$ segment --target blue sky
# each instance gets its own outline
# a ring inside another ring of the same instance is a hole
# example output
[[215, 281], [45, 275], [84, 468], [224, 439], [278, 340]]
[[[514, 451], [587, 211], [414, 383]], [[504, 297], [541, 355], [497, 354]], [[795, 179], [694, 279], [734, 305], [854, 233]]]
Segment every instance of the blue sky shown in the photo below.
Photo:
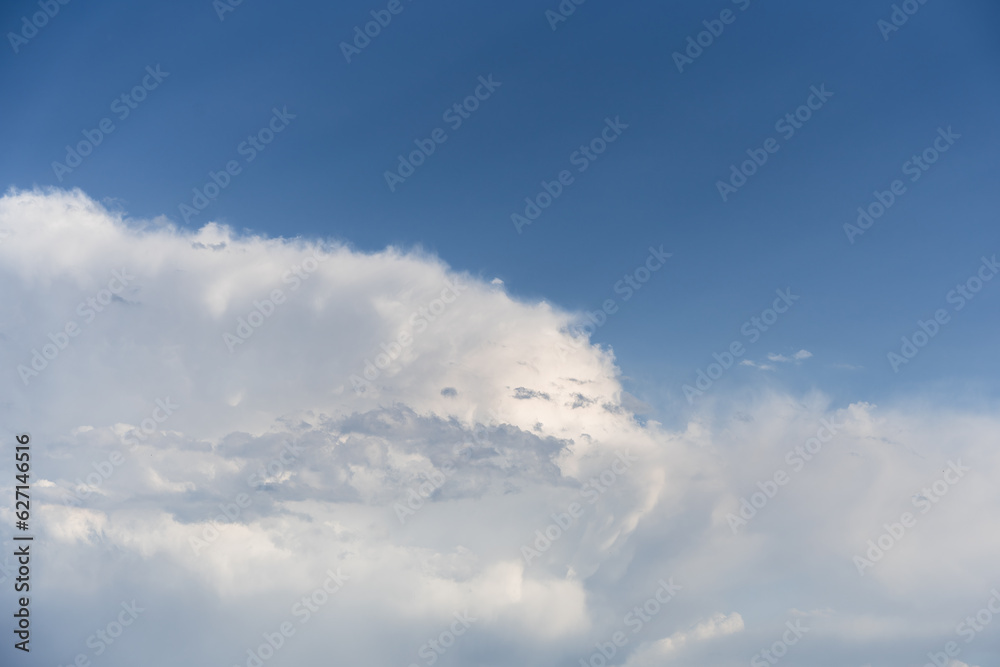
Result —
[[[304, 594], [329, 600], [266, 666], [318, 664], [335, 650], [347, 665], [600, 665], [600, 646], [628, 625], [628, 611], [680, 583], [679, 591], [607, 664], [757, 666], [796, 622], [811, 629], [785, 663], [835, 667], [919, 667], [956, 637], [963, 619], [1000, 599], [1000, 549], [992, 519], [1000, 508], [998, 424], [998, 203], [1000, 7], [986, 0], [808, 3], [737, 0], [619, 3], [598, 0], [488, 3], [189, 1], [150, 3], [17, 0], [3, 5], [0, 238], [0, 497], [13, 497], [12, 438], [31, 433], [34, 554], [34, 658], [55, 665], [93, 657], [95, 665], [246, 664]], [[997, 621], [967, 642], [949, 667], [996, 665]], [[119, 642], [98, 654], [90, 639], [124, 608], [144, 609]], [[426, 654], [459, 613], [478, 619], [447, 654]], [[12, 604], [10, 559], [0, 556], [3, 614]], [[12, 554], [13, 514], [0, 503], [0, 540]], [[4, 640], [0, 661], [7, 664], [23, 657]], [[343, 568], [343, 590], [323, 587]]]
[[[822, 386], [840, 399], [880, 399], [901, 392], [932, 392], [960, 401], [995, 389], [997, 289], [986, 289], [917, 359], [893, 374], [885, 355], [942, 303], [948, 290], [974, 273], [981, 257], [1000, 250], [994, 219], [998, 40], [992, 30], [1000, 11], [992, 2], [928, 2], [885, 41], [876, 22], [890, 18], [891, 6], [864, 2], [809, 4], [686, 2], [663, 6], [587, 2], [553, 30], [541, 4], [517, 2], [481, 5], [411, 2], [348, 64], [340, 46], [381, 7], [359, 3], [276, 5], [248, 0], [220, 17], [210, 2], [179, 2], [154, 8], [122, 2], [91, 8], [71, 2], [1, 67], [18, 103], [4, 105], [2, 181], [8, 186], [78, 186], [96, 199], [113, 198], [133, 217], [165, 216], [192, 228], [214, 220], [268, 235], [338, 238], [364, 250], [421, 245], [458, 269], [502, 279], [511, 293], [573, 309], [598, 308], [619, 278], [643, 262], [650, 244], [674, 253], [670, 265], [593, 336], [614, 348], [631, 389], [669, 419], [682, 385], [734, 339], [742, 322], [766, 306], [774, 289], [790, 287], [803, 297], [790, 316], [748, 351], [749, 359], [807, 349], [815, 354], [808, 364], [763, 377], [746, 367], [726, 376], [725, 384], [774, 382], [793, 387]], [[629, 128], [534, 224], [516, 233], [509, 217], [569, 164], [570, 154], [597, 135], [606, 117], [620, 118]], [[942, 126], [962, 137], [870, 231], [849, 244], [842, 226], [898, 177], [903, 163], [929, 146]], [[177, 207], [237, 154], [239, 143], [265, 125], [274, 107], [287, 108], [296, 118], [206, 209], [186, 223]], [[715, 184], [771, 136], [782, 148], [725, 203]], [[440, 126], [449, 136], [412, 176], [390, 193], [383, 173]], [[58, 181], [51, 165], [105, 116], [117, 127], [78, 168]], [[679, 73], [672, 55], [728, 7], [735, 18], [696, 61]], [[787, 141], [775, 129], [775, 122], [807, 101], [812, 85], [824, 85], [835, 95]], [[122, 121], [110, 109], [111, 101], [141, 81], [147, 64], [170, 74]], [[474, 92], [479, 75], [502, 84], [454, 131], [441, 119], [444, 111]], [[7, 3], [2, 23], [15, 26], [34, 4]]]

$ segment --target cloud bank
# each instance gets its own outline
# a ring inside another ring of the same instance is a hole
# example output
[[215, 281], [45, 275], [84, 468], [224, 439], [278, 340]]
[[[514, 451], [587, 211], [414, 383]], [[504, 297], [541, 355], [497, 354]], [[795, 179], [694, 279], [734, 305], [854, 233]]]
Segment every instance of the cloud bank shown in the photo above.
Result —
[[[454, 272], [438, 258], [397, 248], [367, 255], [338, 243], [242, 236], [219, 224], [188, 232], [162, 219], [141, 222], [107, 210], [79, 191], [11, 191], [0, 200], [3, 395], [2, 494], [12, 498], [14, 433], [32, 434], [35, 559], [33, 659], [63, 666], [82, 656], [100, 665], [299, 665], [329, 660], [384, 665], [745, 665], [764, 651], [802, 665], [922, 665], [953, 640], [970, 666], [997, 658], [995, 625], [974, 619], [1000, 584], [1000, 538], [989, 519], [1000, 508], [996, 413], [956, 414], [918, 403], [832, 406], [824, 396], [759, 393], [728, 411], [706, 407], [677, 432], [633, 415], [612, 352], [572, 336], [579, 317], [547, 303], [516, 301], [498, 281]], [[12, 506], [0, 508], [7, 554], [12, 552]], [[807, 630], [785, 648], [789, 622]], [[12, 560], [0, 572], [9, 591]]]

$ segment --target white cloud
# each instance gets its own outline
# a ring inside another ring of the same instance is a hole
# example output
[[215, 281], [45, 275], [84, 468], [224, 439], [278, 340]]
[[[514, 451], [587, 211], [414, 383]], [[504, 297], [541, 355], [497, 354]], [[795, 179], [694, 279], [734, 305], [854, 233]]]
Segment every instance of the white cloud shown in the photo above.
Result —
[[775, 353], [769, 353], [767, 356], [768, 360], [778, 363], [796, 363], [812, 357], [812, 353], [803, 349], [789, 356], [787, 356]]
[[744, 623], [742, 617], [737, 613], [726, 614], [720, 613], [714, 613], [710, 618], [697, 624], [689, 630], [675, 632], [670, 636], [640, 647], [628, 660], [625, 667], [643, 667], [663, 664], [677, 653], [685, 649], [689, 643], [703, 642], [716, 638], [744, 631]]
[[[314, 664], [334, 651], [345, 663], [426, 664], [419, 651], [465, 612], [477, 619], [441, 659], [443, 664], [575, 665], [623, 625], [623, 617], [665, 577], [685, 586], [673, 602], [624, 647], [621, 663], [670, 646], [692, 664], [737, 665], [771, 642], [788, 609], [836, 609], [836, 615], [816, 615], [796, 655], [811, 665], [862, 664], [876, 647], [890, 646], [900, 662], [921, 660], [916, 643], [941, 646], [970, 607], [986, 600], [1000, 545], [987, 520], [1000, 506], [997, 412], [957, 414], [919, 404], [831, 406], [823, 395], [759, 394], [724, 414], [701, 413], [676, 432], [632, 416], [642, 403], [623, 392], [612, 352], [569, 340], [574, 313], [510, 298], [500, 285], [457, 274], [433, 256], [393, 249], [371, 254], [309, 241], [242, 237], [214, 224], [192, 233], [155, 221], [127, 221], [76, 192], [14, 192], [0, 199], [0, 287], [4, 296], [0, 364], [9, 374], [0, 394], [4, 444], [22, 429], [34, 437], [33, 521], [38, 537], [37, 571], [46, 580], [35, 596], [38, 635], [60, 638], [38, 646], [38, 659], [61, 665], [90, 650], [85, 640], [134, 598], [146, 611], [100, 659], [102, 665], [118, 665], [237, 664], [287, 617], [298, 629], [269, 664]], [[974, 470], [862, 578], [850, 560], [912, 504], [910, 499], [959, 457]], [[780, 469], [791, 478], [742, 531], [733, 536], [725, 518]], [[318, 588], [337, 567], [351, 578], [304, 624], [290, 615], [298, 601]], [[835, 438], [794, 475], [786, 456], [816, 434], [822, 418], [841, 425]], [[222, 339], [257, 307], [271, 313], [232, 353]], [[529, 565], [520, 550], [548, 530], [556, 537]], [[23, 384], [16, 368], [32, 366], [33, 349], [53, 357]], [[383, 366], [360, 395], [350, 382], [370, 364]], [[61, 501], [89, 480], [96, 488], [74, 508]], [[451, 303], [432, 306], [448, 283], [465, 286]], [[609, 466], [625, 451], [638, 462], [611, 476]], [[116, 296], [102, 292], [122, 268], [129, 277]], [[902, 602], [918, 597], [930, 612], [906, 616]], [[13, 496], [9, 470], [0, 479], [0, 493]], [[11, 507], [2, 506], [0, 524], [12, 526]], [[560, 529], [575, 502], [583, 513]], [[396, 506], [416, 506], [402, 525]], [[71, 321], [79, 328], [73, 338], [59, 336]], [[380, 365], [383, 343], [397, 359]], [[275, 289], [285, 298], [268, 310]], [[413, 341], [393, 349], [403, 332]]]
[[775, 370], [775, 366], [771, 364], [758, 363], [748, 359], [745, 359], [740, 362], [740, 365], [756, 368], [763, 371], [771, 371]]
[[740, 362], [740, 365], [758, 369], [762, 371], [776, 371], [776, 364], [785, 363], [793, 363], [799, 365], [803, 360], [813, 357], [812, 353], [804, 349], [796, 352], [790, 356], [787, 356], [775, 353], [768, 353], [767, 358], [771, 363], [756, 362], [749, 359], [745, 359]]

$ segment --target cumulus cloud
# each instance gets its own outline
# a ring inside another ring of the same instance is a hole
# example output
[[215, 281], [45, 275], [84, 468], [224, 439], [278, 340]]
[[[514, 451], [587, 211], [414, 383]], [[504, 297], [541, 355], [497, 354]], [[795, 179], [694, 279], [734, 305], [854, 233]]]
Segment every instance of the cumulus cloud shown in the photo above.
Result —
[[[614, 664], [640, 664], [667, 654], [679, 664], [739, 665], [780, 637], [785, 622], [810, 608], [810, 633], [795, 650], [814, 665], [860, 664], [879, 655], [914, 661], [951, 637], [956, 622], [990, 597], [1000, 540], [983, 522], [999, 505], [996, 413], [955, 414], [910, 403], [832, 405], [824, 395], [756, 394], [726, 413], [714, 403], [675, 431], [634, 416], [641, 403], [623, 391], [613, 351], [572, 338], [576, 316], [547, 303], [516, 301], [498, 283], [455, 272], [435, 256], [402, 248], [367, 254], [333, 242], [241, 236], [216, 223], [188, 232], [163, 219], [140, 221], [106, 209], [78, 191], [10, 192], [0, 200], [0, 282], [6, 303], [0, 320], [4, 462], [9, 467], [14, 433], [31, 432], [34, 456], [32, 492], [39, 586], [34, 599], [38, 660], [65, 665], [81, 653], [106, 665], [251, 664], [315, 664], [333, 654], [346, 664], [577, 665], [618, 630], [628, 635]], [[632, 609], [670, 576], [684, 587], [670, 605], [636, 630], [624, 623]], [[919, 518], [862, 576], [853, 560], [908, 510]], [[112, 644], [98, 638], [123, 613], [124, 605], [143, 610]], [[938, 481], [957, 460], [970, 469], [942, 495]], [[939, 499], [924, 516], [912, 502], [930, 493]], [[0, 508], [8, 548], [13, 508]], [[0, 493], [13, 496], [10, 467], [0, 480]]]

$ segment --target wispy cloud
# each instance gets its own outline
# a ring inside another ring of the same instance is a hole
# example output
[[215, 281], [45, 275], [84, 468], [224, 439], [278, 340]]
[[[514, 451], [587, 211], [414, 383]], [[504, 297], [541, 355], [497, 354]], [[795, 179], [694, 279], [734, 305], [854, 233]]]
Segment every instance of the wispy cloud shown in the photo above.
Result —
[[689, 630], [676, 632], [667, 637], [642, 646], [634, 653], [626, 663], [626, 667], [651, 667], [655, 665], [662, 665], [664, 660], [695, 642], [704, 642], [715, 638], [742, 632], [744, 628], [744, 621], [740, 614], [735, 612], [727, 615], [723, 613], [715, 613], [708, 619], [697, 624]]
[[799, 365], [805, 360], [810, 358], [814, 355], [807, 350], [802, 349], [789, 356], [776, 353], [767, 353], [767, 360], [773, 363], [756, 362], [749, 359], [745, 359], [740, 362], [741, 365], [757, 369], [763, 371], [775, 371], [777, 368], [776, 364], [792, 364]]
[[837, 369], [854, 371], [855, 370], [863, 370], [864, 366], [845, 363], [835, 363], [831, 366]]
[[770, 361], [780, 363], [799, 363], [804, 360], [813, 357], [812, 353], [803, 349], [789, 356], [787, 356], [775, 353], [770, 353], [766, 356]]
[[774, 371], [776, 367], [771, 364], [758, 363], [748, 359], [745, 359], [740, 362], [740, 365], [759, 369], [765, 371]]

